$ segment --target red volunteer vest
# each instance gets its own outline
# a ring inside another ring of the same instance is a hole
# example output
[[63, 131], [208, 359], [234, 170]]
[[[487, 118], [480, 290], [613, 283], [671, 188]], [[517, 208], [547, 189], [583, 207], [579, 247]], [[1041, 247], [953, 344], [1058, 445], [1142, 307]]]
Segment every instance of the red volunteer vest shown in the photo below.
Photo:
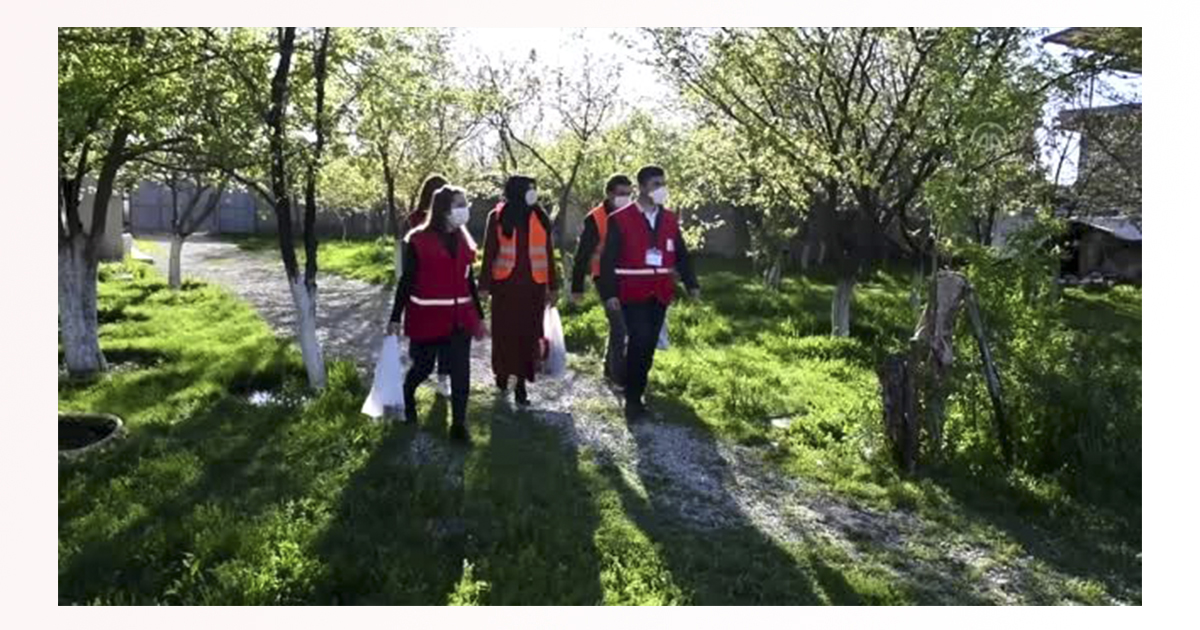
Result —
[[[677, 215], [663, 207], [659, 210], [657, 234], [652, 233], [647, 219], [636, 204], [631, 204], [607, 217], [618, 225], [621, 234], [622, 248], [615, 266], [618, 288], [618, 298], [623, 303], [639, 302], [655, 299], [664, 304], [670, 304], [674, 295], [674, 280], [673, 273], [676, 260], [676, 245], [679, 234]], [[646, 264], [646, 252], [656, 247], [662, 255], [662, 265], [655, 267]]]
[[436, 234], [425, 230], [412, 232], [408, 240], [418, 260], [413, 290], [406, 311], [404, 332], [414, 342], [431, 342], [449, 337], [457, 327], [473, 334], [479, 328], [480, 319], [471, 295], [468, 279], [469, 271], [476, 254], [474, 244], [467, 239], [462, 230], [457, 231], [458, 242], [456, 255], [452, 257]]

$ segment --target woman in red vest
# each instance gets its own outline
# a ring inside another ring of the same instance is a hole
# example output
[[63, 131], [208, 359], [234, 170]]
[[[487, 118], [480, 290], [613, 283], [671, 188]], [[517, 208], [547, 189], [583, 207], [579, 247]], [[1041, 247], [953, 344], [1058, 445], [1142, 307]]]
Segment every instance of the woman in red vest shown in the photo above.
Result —
[[530, 177], [514, 176], [506, 181], [504, 199], [489, 215], [487, 220], [480, 290], [484, 295], [491, 294], [492, 364], [498, 389], [505, 392], [510, 377], [516, 376], [515, 399], [519, 405], [529, 405], [526, 383], [534, 381], [541, 358], [544, 309], [557, 301], [558, 279], [549, 217], [537, 203], [536, 181]]
[[601, 256], [599, 290], [608, 310], [622, 312], [628, 334], [626, 361], [625, 411], [628, 421], [640, 419], [647, 413], [643, 398], [666, 311], [674, 296], [675, 288], [674, 272], [678, 272], [693, 298], [699, 298], [699, 289], [676, 214], [664, 207], [667, 195], [664, 170], [657, 166], [645, 166], [637, 174], [639, 195], [635, 202], [609, 216], [605, 247]]
[[[410, 213], [401, 229], [401, 233], [405, 234], [424, 225], [427, 221], [434, 194], [443, 187], [448, 185], [448, 181], [439, 174], [431, 174], [423, 181], [419, 195], [416, 208]], [[449, 358], [446, 354], [448, 348], [437, 358], [436, 365], [437, 380], [435, 390], [441, 397], [449, 397], [451, 393], [450, 379], [451, 375]], [[401, 255], [404, 261], [404, 254], [402, 250]]]
[[421, 226], [426, 222], [431, 205], [434, 193], [438, 190], [448, 185], [448, 181], [439, 174], [431, 174], [423, 181], [416, 208], [408, 216], [405, 232]]
[[407, 235], [403, 274], [397, 286], [396, 299], [387, 332], [394, 334], [400, 330], [399, 323], [403, 315], [403, 333], [410, 339], [409, 348], [412, 363], [404, 383], [405, 420], [411, 424], [417, 421], [415, 390], [432, 372], [439, 355], [448, 361], [451, 377], [452, 439], [470, 441], [465, 418], [469, 388], [469, 359], [471, 338], [482, 339], [487, 332], [482, 320], [482, 311], [471, 267], [477, 252], [462, 227], [467, 223], [469, 212], [465, 191], [447, 185], [434, 194], [430, 212], [424, 224]]

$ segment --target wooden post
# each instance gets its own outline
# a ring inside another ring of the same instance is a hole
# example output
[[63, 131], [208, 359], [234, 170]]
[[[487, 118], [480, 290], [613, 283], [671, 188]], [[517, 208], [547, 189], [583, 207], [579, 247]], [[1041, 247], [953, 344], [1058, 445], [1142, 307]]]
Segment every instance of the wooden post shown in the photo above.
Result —
[[880, 370], [879, 376], [882, 388], [884, 429], [893, 448], [893, 454], [899, 466], [910, 474], [915, 471], [920, 437], [920, 424], [916, 407], [915, 387], [911, 369], [912, 363], [907, 355], [897, 354], [886, 358]]

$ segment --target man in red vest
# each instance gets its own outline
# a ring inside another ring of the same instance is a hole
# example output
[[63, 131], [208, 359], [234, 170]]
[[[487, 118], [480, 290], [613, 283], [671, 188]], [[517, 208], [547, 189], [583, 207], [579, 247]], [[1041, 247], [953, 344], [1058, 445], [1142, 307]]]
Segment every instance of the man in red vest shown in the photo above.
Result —
[[634, 203], [609, 215], [605, 247], [601, 256], [599, 289], [608, 310], [621, 312], [628, 332], [628, 344], [626, 360], [625, 410], [627, 420], [634, 421], [647, 415], [643, 397], [666, 310], [673, 299], [675, 289], [674, 272], [678, 272], [694, 300], [699, 298], [699, 288], [675, 213], [664, 207], [667, 196], [665, 173], [660, 166], [645, 166], [637, 174], [639, 196]]
[[[616, 174], [609, 178], [605, 187], [606, 200], [587, 215], [574, 258], [572, 273], [571, 302], [577, 305], [582, 302], [585, 276], [589, 276], [598, 287], [600, 272], [600, 261], [608, 231], [608, 219], [611, 214], [631, 204], [632, 200], [632, 181], [624, 174]], [[624, 386], [626, 333], [623, 317], [620, 311], [606, 309], [609, 326], [608, 341], [605, 356], [604, 374], [613, 384]]]

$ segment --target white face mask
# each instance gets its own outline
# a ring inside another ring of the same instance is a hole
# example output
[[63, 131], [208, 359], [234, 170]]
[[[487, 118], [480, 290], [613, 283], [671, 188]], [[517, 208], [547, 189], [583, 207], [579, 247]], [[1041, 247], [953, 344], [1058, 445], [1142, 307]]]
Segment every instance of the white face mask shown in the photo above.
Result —
[[448, 217], [448, 224], [451, 230], [458, 229], [467, 223], [469, 218], [469, 207], [464, 205], [465, 206], [457, 206], [452, 208]]
[[649, 196], [654, 203], [661, 206], [665, 203], [668, 197], [668, 191], [665, 186], [661, 186], [650, 192]]
[[613, 198], [613, 205], [614, 209], [619, 209], [623, 208], [627, 206], [631, 203], [631, 196], [618, 196]]
[[532, 206], [537, 203], [537, 191], [534, 189], [529, 189], [525, 194], [525, 201], [527, 205]]

